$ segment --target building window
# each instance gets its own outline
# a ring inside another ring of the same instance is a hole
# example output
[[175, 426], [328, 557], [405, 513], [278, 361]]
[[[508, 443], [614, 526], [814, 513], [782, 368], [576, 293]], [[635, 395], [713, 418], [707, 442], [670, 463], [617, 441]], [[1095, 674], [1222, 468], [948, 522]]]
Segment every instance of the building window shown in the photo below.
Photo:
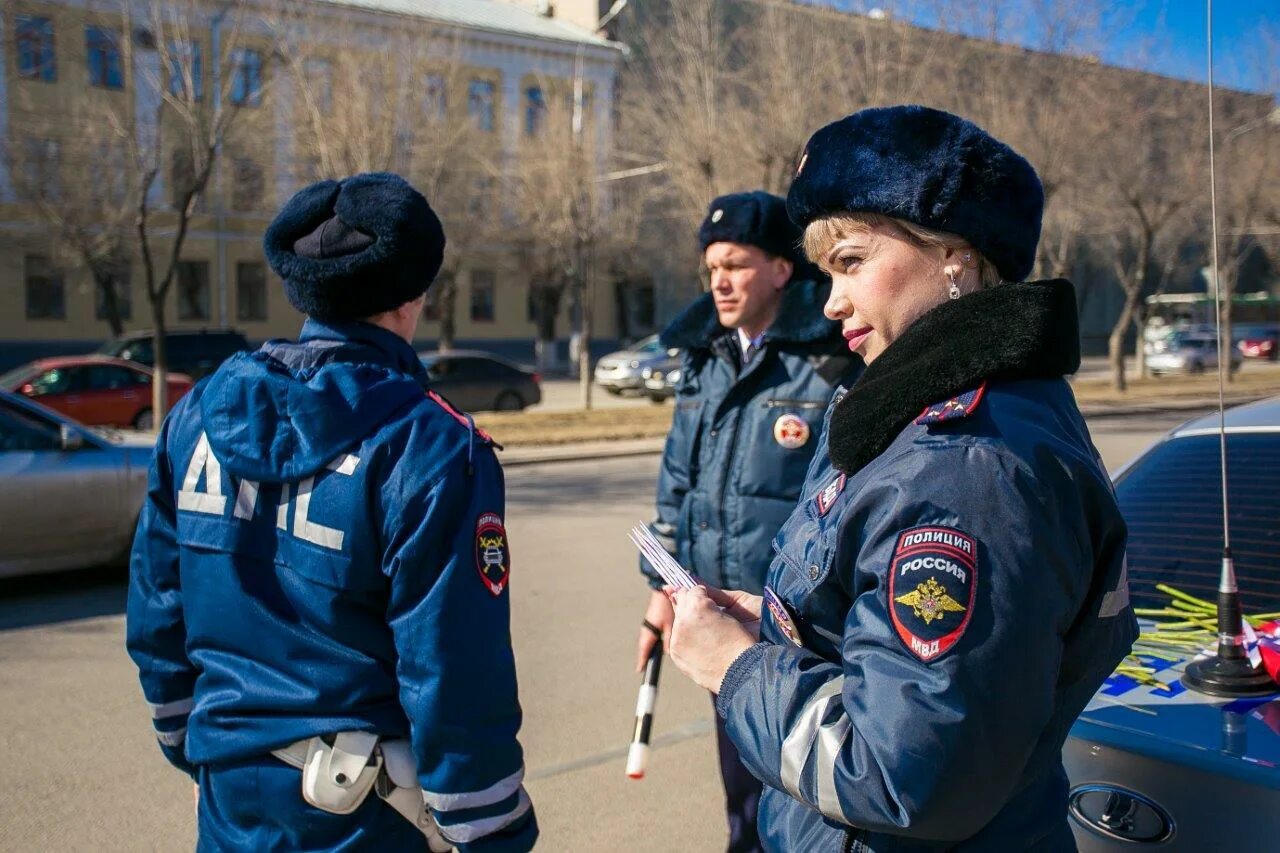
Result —
[[240, 212], [250, 212], [261, 209], [265, 188], [264, 170], [262, 166], [250, 159], [238, 158], [233, 161], [233, 181], [231, 205], [233, 210]]
[[209, 264], [204, 261], [181, 261], [177, 268], [178, 320], [208, 320], [210, 316], [210, 297]]
[[112, 89], [123, 89], [124, 82], [118, 33], [108, 28], [90, 25], [85, 28], [87, 66], [89, 71], [89, 82], [91, 86]]
[[321, 113], [328, 114], [332, 108], [332, 65], [327, 59], [319, 58], [311, 58], [304, 61], [303, 72], [305, 84], [316, 107]]
[[488, 270], [472, 270], [470, 277], [470, 317], [473, 322], [493, 322], [495, 318], [495, 274]]
[[23, 141], [23, 158], [22, 179], [26, 186], [24, 194], [30, 198], [50, 200], [58, 200], [61, 196], [60, 165], [60, 148], [57, 140], [27, 136]]
[[525, 91], [525, 101], [524, 132], [527, 137], [535, 137], [540, 134], [544, 125], [547, 107], [543, 91], [539, 86], [530, 86]]
[[241, 321], [267, 321], [267, 299], [265, 266], [259, 262], [241, 262], [236, 266], [237, 318]]
[[[112, 274], [112, 281], [116, 298], [116, 303], [119, 320], [130, 320], [132, 316], [132, 301], [131, 270], [128, 265], [121, 265]], [[100, 320], [108, 320], [109, 316], [106, 288], [102, 280], [95, 280], [95, 319]]]
[[494, 119], [495, 101], [495, 87], [492, 82], [483, 80], [472, 80], [469, 86], [468, 95], [468, 108], [469, 114], [479, 129], [484, 132], [493, 132], [495, 125]]
[[261, 102], [262, 80], [262, 53], [253, 49], [243, 48], [233, 52], [230, 97], [232, 104], [239, 106], [258, 106]]
[[430, 121], [443, 120], [447, 118], [447, 92], [445, 78], [439, 74], [427, 74], [424, 79], [423, 109], [426, 119]]
[[54, 28], [50, 18], [20, 15], [15, 18], [15, 25], [17, 48], [18, 74], [22, 78], [47, 82], [56, 82], [56, 59], [54, 49]]
[[202, 46], [197, 42], [171, 42], [169, 46], [169, 70], [168, 90], [171, 96], [190, 101], [201, 101], [203, 94]]
[[26, 319], [65, 319], [65, 290], [62, 276], [48, 257], [28, 255], [24, 260]]

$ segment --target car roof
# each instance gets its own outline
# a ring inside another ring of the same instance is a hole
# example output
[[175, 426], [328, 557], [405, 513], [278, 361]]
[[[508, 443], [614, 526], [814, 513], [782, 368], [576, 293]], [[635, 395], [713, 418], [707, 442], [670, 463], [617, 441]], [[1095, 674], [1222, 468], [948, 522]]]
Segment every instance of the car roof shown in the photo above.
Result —
[[120, 366], [139, 372], [150, 373], [151, 371], [143, 366], [133, 362], [111, 356], [96, 354], [85, 354], [81, 355], [48, 357], [31, 362], [31, 366], [36, 369], [43, 370], [62, 368], [90, 364], [106, 364]]
[[1280, 395], [1229, 408], [1220, 419], [1217, 411], [1192, 420], [1175, 429], [1168, 437], [1178, 438], [1217, 433], [1225, 420], [1226, 433], [1269, 432], [1280, 432]]
[[[217, 328], [203, 329], [190, 329], [166, 330], [164, 334], [166, 338], [185, 336], [228, 336], [245, 337], [242, 331], [232, 328]], [[125, 333], [114, 339], [120, 341], [127, 341], [154, 337], [154, 329], [144, 329]]]
[[447, 352], [432, 351], [432, 350], [418, 352], [419, 359], [441, 360], [463, 358], [478, 358], [497, 362], [505, 365], [522, 369], [519, 365], [507, 358], [494, 353], [477, 350], [462, 350], [454, 349]]

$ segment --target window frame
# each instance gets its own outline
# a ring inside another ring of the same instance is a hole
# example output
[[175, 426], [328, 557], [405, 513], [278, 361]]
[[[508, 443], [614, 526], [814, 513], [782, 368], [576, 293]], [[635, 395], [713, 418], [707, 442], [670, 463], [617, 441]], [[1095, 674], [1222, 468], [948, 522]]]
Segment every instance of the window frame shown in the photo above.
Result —
[[[237, 321], [242, 322], [267, 322], [269, 311], [266, 268], [265, 264], [259, 261], [241, 261], [236, 263], [236, 305]], [[245, 295], [246, 284], [254, 284], [259, 291], [253, 299], [246, 300]], [[244, 272], [254, 268], [258, 277], [257, 282], [247, 282]], [[255, 303], [260, 307], [260, 311], [252, 314], [246, 313], [246, 303]]]
[[[210, 321], [212, 312], [212, 292], [209, 261], [204, 260], [179, 260], [175, 273], [176, 279], [176, 300], [177, 320], [182, 321]], [[192, 314], [186, 310], [191, 304], [185, 299], [186, 293], [185, 289], [189, 282], [184, 276], [186, 270], [203, 270], [203, 280], [196, 282], [202, 286], [203, 298], [199, 301], [204, 314]], [[172, 352], [166, 346], [166, 355], [172, 357]], [[166, 339], [166, 345], [172, 342]]]
[[[493, 270], [485, 269], [474, 269], [470, 272], [469, 281], [469, 317], [472, 323], [496, 323], [496, 292], [497, 276]], [[487, 294], [487, 299], [481, 300], [482, 294]]]
[[[48, 256], [28, 254], [23, 256], [23, 271], [25, 318], [29, 320], [49, 320], [60, 321], [66, 319], [66, 287], [64, 275]], [[32, 285], [37, 282], [44, 282], [50, 293], [57, 296], [48, 300], [49, 304], [56, 305], [55, 309], [33, 312]], [[43, 275], [33, 274], [31, 267], [34, 262], [44, 262], [47, 272]]]
[[[168, 49], [169, 53], [167, 92], [174, 97], [188, 99], [193, 102], [201, 102], [203, 98], [203, 67], [202, 44], [197, 40], [185, 41], [175, 40], [170, 42]], [[191, 92], [187, 91], [184, 68], [190, 68]]]
[[231, 70], [232, 79], [228, 94], [228, 100], [232, 105], [240, 107], [261, 107], [263, 86], [263, 53], [260, 49], [252, 47], [240, 47], [235, 50], [232, 57]]
[[57, 65], [55, 28], [53, 20], [48, 16], [25, 14], [14, 16], [15, 46], [15, 62], [18, 78], [25, 80], [52, 83], [57, 83]]
[[105, 25], [89, 23], [85, 25], [85, 58], [88, 75], [88, 85], [93, 88], [121, 91], [125, 89], [125, 73], [120, 45], [121, 34]]
[[475, 125], [478, 130], [485, 133], [495, 133], [497, 126], [496, 114], [497, 90], [496, 84], [491, 80], [486, 78], [476, 77], [470, 80], [468, 84], [468, 117]]

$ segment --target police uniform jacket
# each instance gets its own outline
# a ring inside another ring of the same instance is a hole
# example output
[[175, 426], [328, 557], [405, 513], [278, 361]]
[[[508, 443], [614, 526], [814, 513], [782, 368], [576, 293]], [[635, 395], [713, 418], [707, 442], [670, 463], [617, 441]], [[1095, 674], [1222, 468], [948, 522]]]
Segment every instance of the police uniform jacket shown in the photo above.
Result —
[[761, 837], [769, 850], [942, 851], [1075, 850], [1066, 818], [1067, 782], [1059, 754], [1071, 723], [1137, 637], [1125, 579], [1126, 530], [1105, 472], [1064, 377], [1079, 363], [1073, 291], [1067, 281], [1004, 285], [945, 304], [922, 318], [872, 363], [848, 393], [839, 390], [801, 501], [775, 540], [759, 643], [734, 661], [722, 683], [716, 706], [746, 766], [766, 784], [759, 815]]
[[509, 551], [503, 526], [503, 475], [488, 439], [441, 399], [425, 392], [426, 375], [411, 347], [392, 333], [370, 325], [307, 321], [299, 342], [272, 341], [255, 353], [238, 354], [181, 400], [163, 425], [151, 467], [149, 488], [133, 548], [127, 618], [127, 645], [154, 713], [156, 734], [167, 757], [182, 769], [246, 759], [312, 736], [354, 730], [411, 740], [420, 782], [444, 832], [462, 850], [529, 850], [536, 836], [517, 735], [521, 720], [509, 627]]
[[[760, 592], [770, 560], [769, 544], [794, 507], [818, 441], [823, 413], [837, 383], [862, 365], [846, 348], [838, 326], [824, 318], [821, 310], [829, 292], [829, 282], [794, 280], [786, 285], [776, 321], [764, 334], [762, 348], [745, 365], [737, 332], [719, 325], [711, 293], [700, 297], [665, 329], [660, 338], [666, 346], [683, 348], [682, 374], [677, 385], [672, 426], [667, 439], [659, 477], [654, 532], [684, 566], [714, 585]], [[640, 566], [655, 589], [663, 582], [643, 559]]]

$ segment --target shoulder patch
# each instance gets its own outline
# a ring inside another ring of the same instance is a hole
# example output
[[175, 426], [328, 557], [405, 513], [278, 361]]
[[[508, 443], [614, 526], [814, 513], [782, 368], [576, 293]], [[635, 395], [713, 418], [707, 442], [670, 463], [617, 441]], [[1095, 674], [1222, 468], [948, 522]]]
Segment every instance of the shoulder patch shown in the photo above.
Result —
[[435, 391], [427, 390], [426, 396], [446, 411], [451, 417], [469, 430], [473, 432], [486, 442], [492, 445], [497, 446], [491, 435], [484, 430], [475, 425], [474, 421], [471, 417], [460, 412], [442, 396]]
[[489, 512], [481, 515], [477, 521], [475, 553], [477, 570], [484, 585], [493, 596], [498, 597], [507, 586], [509, 580], [511, 561], [508, 539], [501, 517], [495, 513]]
[[888, 589], [890, 617], [895, 630], [906, 647], [920, 660], [929, 662], [946, 653], [958, 642], [970, 623], [974, 607], [978, 578], [975, 539], [954, 528], [939, 526], [923, 526], [901, 531], [891, 561]]
[[969, 390], [947, 400], [927, 406], [916, 419], [914, 424], [925, 425], [969, 417], [979, 406], [986, 389], [986, 383], [984, 382], [976, 388]]

